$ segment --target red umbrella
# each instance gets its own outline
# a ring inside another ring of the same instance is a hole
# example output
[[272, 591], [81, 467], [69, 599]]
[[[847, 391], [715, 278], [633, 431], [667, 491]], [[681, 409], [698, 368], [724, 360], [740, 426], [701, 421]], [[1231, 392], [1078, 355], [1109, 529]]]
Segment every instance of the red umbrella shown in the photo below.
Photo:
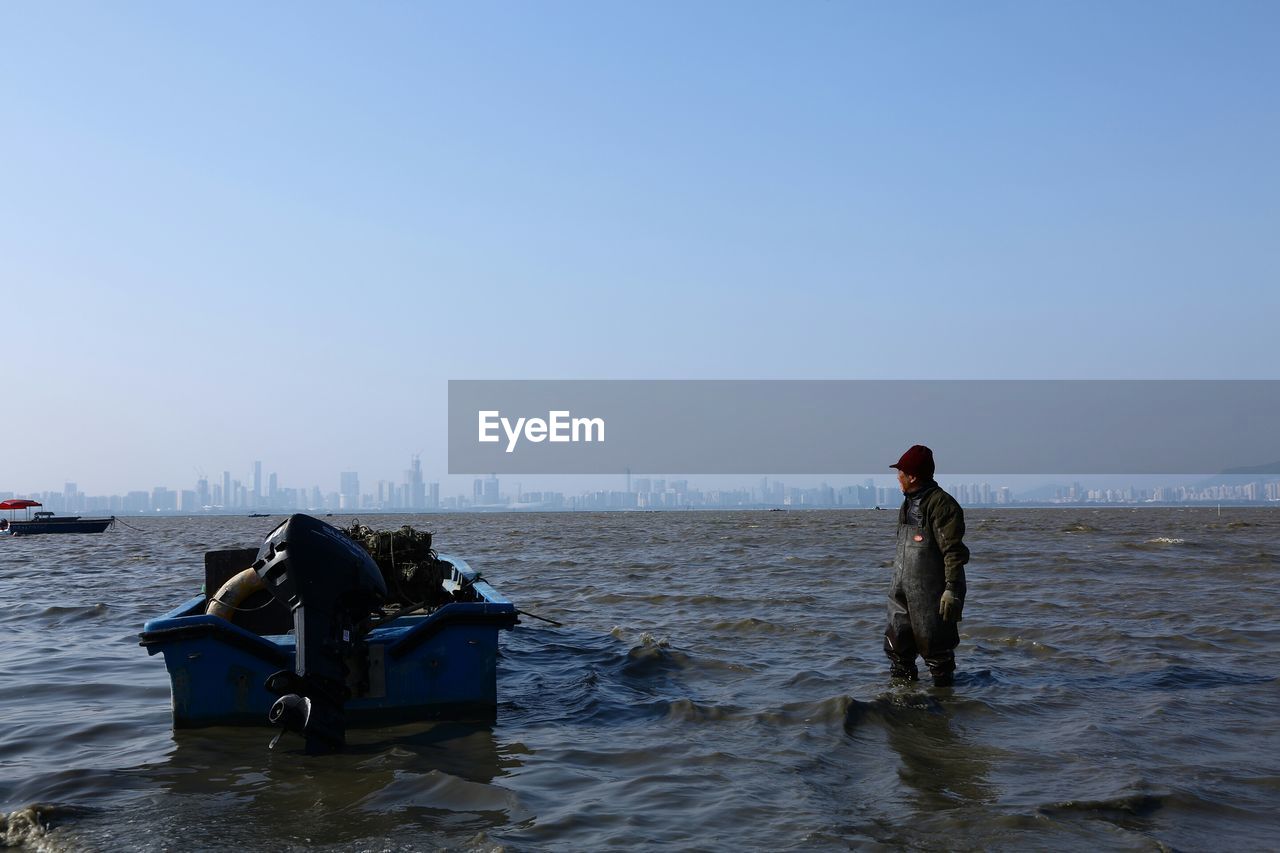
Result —
[[43, 506], [40, 502], [24, 499], [11, 499], [0, 502], [0, 510], [12, 510]]

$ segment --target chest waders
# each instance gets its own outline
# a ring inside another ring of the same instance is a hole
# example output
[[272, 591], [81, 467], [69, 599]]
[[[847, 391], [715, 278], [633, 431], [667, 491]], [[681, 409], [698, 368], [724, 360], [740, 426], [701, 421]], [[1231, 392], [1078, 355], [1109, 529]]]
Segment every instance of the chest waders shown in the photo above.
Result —
[[916, 679], [918, 673], [915, 657], [922, 656], [936, 682], [949, 683], [955, 669], [954, 650], [959, 640], [957, 623], [944, 621], [939, 613], [939, 603], [945, 587], [944, 561], [927, 519], [923, 518], [921, 524], [899, 523], [897, 533], [897, 543], [892, 582], [888, 597], [888, 618], [883, 647], [891, 663], [892, 675]]

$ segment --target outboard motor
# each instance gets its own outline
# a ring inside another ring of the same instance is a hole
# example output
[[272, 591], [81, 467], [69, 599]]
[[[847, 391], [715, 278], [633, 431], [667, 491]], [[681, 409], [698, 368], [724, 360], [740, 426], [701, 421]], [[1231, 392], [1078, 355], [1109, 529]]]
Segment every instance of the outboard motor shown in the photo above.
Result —
[[370, 554], [336, 528], [305, 514], [294, 514], [269, 534], [252, 565], [273, 595], [292, 611], [296, 638], [296, 671], [279, 671], [268, 678], [266, 688], [280, 697], [270, 709], [269, 720], [283, 728], [270, 745], [274, 747], [286, 730], [304, 735], [308, 754], [341, 750], [345, 742], [345, 718], [343, 706], [348, 696], [345, 658], [362, 640], [361, 624], [386, 599], [387, 589], [382, 574]]

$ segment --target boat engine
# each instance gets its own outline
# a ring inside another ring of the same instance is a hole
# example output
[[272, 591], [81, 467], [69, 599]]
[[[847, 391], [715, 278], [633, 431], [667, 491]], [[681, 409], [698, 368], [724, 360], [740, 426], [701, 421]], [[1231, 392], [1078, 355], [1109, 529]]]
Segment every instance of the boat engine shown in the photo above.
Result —
[[262, 545], [253, 566], [272, 594], [292, 611], [296, 638], [296, 670], [273, 673], [266, 682], [267, 689], [279, 697], [269, 711], [269, 720], [282, 728], [270, 745], [274, 747], [287, 730], [303, 735], [308, 753], [322, 753], [341, 749], [345, 742], [344, 704], [349, 695], [346, 659], [361, 645], [369, 616], [386, 599], [387, 589], [382, 574], [369, 553], [335, 527], [304, 514], [294, 514], [270, 533]]

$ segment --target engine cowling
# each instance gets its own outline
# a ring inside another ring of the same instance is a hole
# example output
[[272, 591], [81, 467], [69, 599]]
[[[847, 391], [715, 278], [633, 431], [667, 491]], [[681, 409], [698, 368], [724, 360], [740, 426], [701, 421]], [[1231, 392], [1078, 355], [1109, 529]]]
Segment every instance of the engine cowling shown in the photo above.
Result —
[[283, 729], [272, 743], [274, 747], [286, 730], [303, 735], [308, 753], [327, 752], [342, 748], [345, 742], [345, 718], [343, 706], [348, 696], [345, 658], [363, 638], [362, 625], [387, 597], [387, 589], [380, 570], [368, 552], [336, 528], [310, 516], [296, 513], [272, 531], [263, 542], [253, 566], [271, 594], [288, 607], [293, 615], [296, 644], [295, 670], [275, 673], [267, 680], [267, 688], [280, 696], [269, 713], [269, 720]]

